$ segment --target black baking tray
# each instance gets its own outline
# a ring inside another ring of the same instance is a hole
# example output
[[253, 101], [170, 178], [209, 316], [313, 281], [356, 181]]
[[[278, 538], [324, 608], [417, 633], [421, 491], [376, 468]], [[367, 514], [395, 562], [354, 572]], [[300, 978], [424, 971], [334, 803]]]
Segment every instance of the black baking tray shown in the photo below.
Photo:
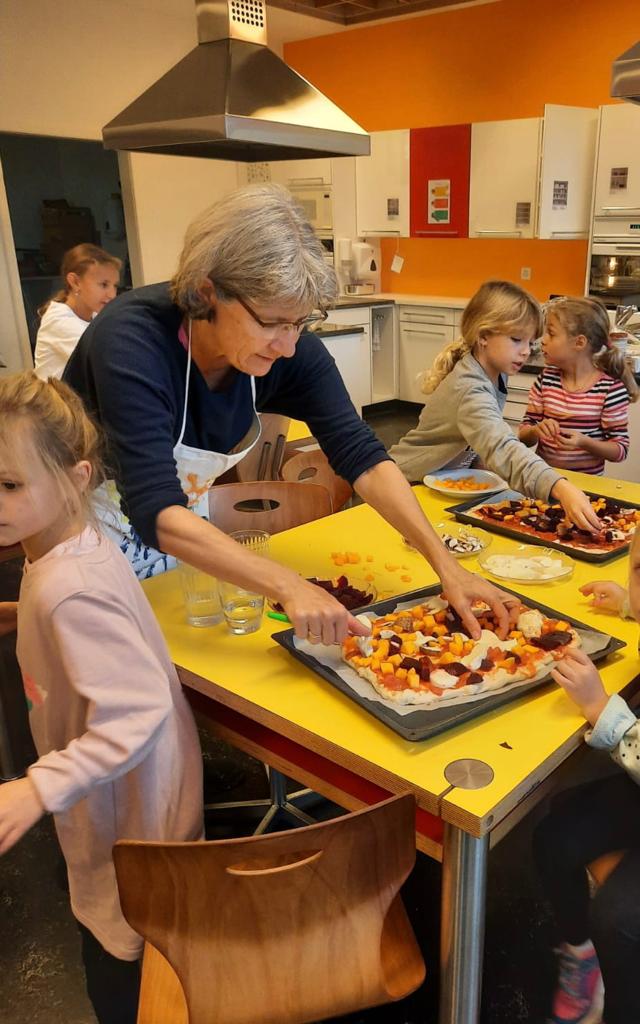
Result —
[[[509, 537], [523, 543], [535, 544], [560, 551], [576, 559], [596, 564], [603, 564], [628, 554], [631, 538], [624, 544], [612, 551], [597, 551], [581, 550], [559, 541], [549, 541], [532, 534], [522, 532], [496, 522], [468, 514], [470, 510], [483, 505], [496, 504], [506, 500], [514, 500], [524, 498], [521, 493], [511, 490], [505, 490], [481, 500], [477, 496], [460, 504], [448, 507], [445, 511], [454, 515], [457, 520], [472, 526]], [[624, 508], [640, 509], [640, 504], [616, 498]], [[586, 495], [591, 498], [599, 498], [608, 496], [585, 490]]]
[[[294, 629], [273, 634], [273, 639], [283, 646], [291, 655], [326, 680], [369, 713], [407, 740], [420, 741], [466, 722], [524, 696], [549, 683], [549, 676], [521, 686], [513, 690], [507, 689], [477, 701], [431, 711], [419, 710], [403, 715], [375, 700], [369, 700], [360, 696], [336, 673], [316, 660], [313, 656], [299, 650], [294, 645]], [[526, 598], [527, 607], [536, 608], [550, 617], [559, 618], [593, 634], [600, 635], [608, 641], [605, 647], [593, 656], [594, 662], [602, 660], [610, 654], [626, 646], [625, 642], [600, 631], [538, 602]], [[388, 614], [400, 603], [411, 602], [418, 604], [427, 597], [442, 593], [442, 584], [437, 584], [374, 603], [358, 611], [380, 615]], [[505, 587], [501, 589], [522, 599], [522, 595]]]

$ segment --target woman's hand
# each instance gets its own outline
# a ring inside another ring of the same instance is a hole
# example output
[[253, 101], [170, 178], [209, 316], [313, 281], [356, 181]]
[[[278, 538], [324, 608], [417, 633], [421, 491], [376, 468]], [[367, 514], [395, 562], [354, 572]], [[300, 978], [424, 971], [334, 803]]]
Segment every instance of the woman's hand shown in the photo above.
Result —
[[0, 637], [16, 630], [17, 626], [17, 602], [0, 602]]
[[556, 482], [552, 488], [551, 495], [561, 503], [567, 516], [579, 529], [594, 533], [601, 532], [602, 524], [598, 518], [587, 496], [579, 489], [564, 478]]
[[627, 591], [623, 587], [616, 583], [611, 581], [602, 581], [598, 582], [588, 583], [579, 588], [580, 592], [584, 595], [593, 597], [593, 603], [592, 607], [605, 611], [610, 611], [616, 614], [621, 614], [628, 596]]
[[290, 583], [287, 595], [280, 597], [280, 601], [295, 630], [295, 635], [301, 639], [306, 639], [313, 644], [340, 644], [349, 633], [364, 636], [369, 635], [371, 630], [356, 618], [333, 597], [321, 588], [298, 576]]
[[497, 631], [500, 639], [504, 639], [517, 617], [521, 604], [519, 599], [502, 591], [481, 577], [459, 567], [456, 562], [456, 571], [448, 572], [442, 578], [443, 594], [457, 612], [472, 639], [479, 639], [481, 632], [477, 618], [472, 609], [472, 603], [477, 600], [483, 601], [490, 606], [496, 616], [498, 623]]
[[582, 650], [575, 648], [569, 648], [563, 658], [559, 661], [551, 672], [552, 678], [560, 685], [579, 708], [584, 717], [594, 726], [609, 699], [604, 688], [600, 675], [591, 660]]
[[29, 777], [6, 783], [0, 786], [0, 854], [6, 853], [40, 818], [45, 811], [37, 792]]
[[553, 445], [558, 443], [560, 432], [560, 426], [559, 422], [553, 419], [543, 419], [532, 428], [534, 432], [540, 441], [549, 443]]

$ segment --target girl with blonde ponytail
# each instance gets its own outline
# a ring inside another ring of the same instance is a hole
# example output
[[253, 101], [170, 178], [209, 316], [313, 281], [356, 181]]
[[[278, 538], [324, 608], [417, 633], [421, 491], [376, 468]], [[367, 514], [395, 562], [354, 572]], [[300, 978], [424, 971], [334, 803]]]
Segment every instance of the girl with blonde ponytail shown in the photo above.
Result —
[[624, 354], [614, 347], [609, 335], [610, 327], [606, 307], [596, 299], [580, 297], [555, 300], [547, 309], [546, 327], [542, 342], [546, 366], [531, 387], [527, 411], [519, 431], [519, 437], [527, 445], [538, 445], [538, 452], [551, 466], [602, 475], [605, 461], [620, 462], [627, 458], [629, 448], [628, 405], [638, 399], [638, 386]]
[[517, 285], [504, 281], [488, 281], [481, 286], [463, 311], [460, 339], [447, 346], [437, 357], [431, 369], [425, 372], [423, 390], [428, 397], [417, 426], [398, 442], [389, 452], [409, 481], [421, 481], [423, 476], [436, 470], [471, 464], [476, 458], [507, 481], [518, 492], [544, 500], [554, 498], [562, 504], [569, 519], [582, 530], [599, 531], [600, 525], [586, 496], [561, 476], [517, 438], [502, 416], [507, 395], [506, 381], [509, 374], [518, 372], [529, 356], [531, 341], [540, 336], [543, 329], [542, 311], [537, 301]]

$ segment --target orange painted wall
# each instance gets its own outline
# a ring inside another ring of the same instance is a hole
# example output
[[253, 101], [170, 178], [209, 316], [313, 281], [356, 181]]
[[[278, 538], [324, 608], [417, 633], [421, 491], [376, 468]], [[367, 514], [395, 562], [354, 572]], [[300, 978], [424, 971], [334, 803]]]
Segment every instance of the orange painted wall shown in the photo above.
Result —
[[[599, 0], [502, 0], [492, 3], [355, 29], [284, 45], [285, 59], [369, 131], [543, 115], [544, 103], [596, 106], [609, 102], [610, 63], [639, 37], [639, 0], [618, 0], [613, 8]], [[406, 261], [400, 276], [387, 269], [397, 243], [384, 239], [382, 285], [385, 290], [455, 295], [466, 294], [489, 276], [505, 276], [519, 281], [520, 266], [532, 267], [531, 290], [542, 299], [551, 292], [570, 293], [583, 292], [587, 242], [532, 240], [450, 240], [402, 239], [399, 248]]]

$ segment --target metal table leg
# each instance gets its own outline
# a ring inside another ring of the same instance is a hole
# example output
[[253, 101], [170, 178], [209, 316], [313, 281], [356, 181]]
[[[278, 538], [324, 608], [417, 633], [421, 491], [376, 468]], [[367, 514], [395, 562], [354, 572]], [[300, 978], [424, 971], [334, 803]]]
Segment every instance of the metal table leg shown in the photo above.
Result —
[[484, 941], [487, 865], [489, 837], [476, 838], [449, 824], [445, 824], [443, 847], [440, 968], [440, 993], [439, 1024], [479, 1024], [482, 970]]

